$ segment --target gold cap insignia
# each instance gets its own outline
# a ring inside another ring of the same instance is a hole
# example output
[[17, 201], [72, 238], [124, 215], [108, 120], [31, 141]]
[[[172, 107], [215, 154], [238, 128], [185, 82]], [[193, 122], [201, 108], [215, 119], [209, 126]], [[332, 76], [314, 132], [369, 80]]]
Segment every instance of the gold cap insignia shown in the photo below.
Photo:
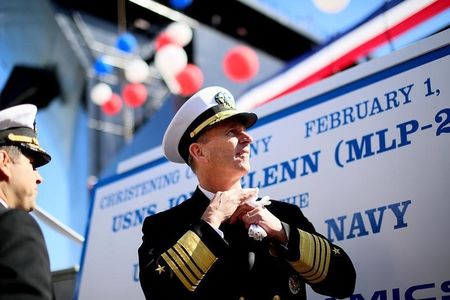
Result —
[[220, 92], [215, 95], [215, 100], [219, 105], [223, 105], [226, 108], [231, 109], [235, 109], [235, 105], [234, 101], [232, 97], [229, 93], [224, 92]]

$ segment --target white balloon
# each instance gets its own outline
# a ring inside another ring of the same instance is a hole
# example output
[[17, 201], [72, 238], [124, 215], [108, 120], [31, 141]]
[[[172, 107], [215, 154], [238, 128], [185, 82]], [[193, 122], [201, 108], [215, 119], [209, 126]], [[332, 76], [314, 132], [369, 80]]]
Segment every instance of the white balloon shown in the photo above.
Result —
[[340, 12], [345, 9], [348, 5], [350, 1], [351, 0], [313, 0], [314, 4], [321, 10], [326, 13], [335, 14]]
[[175, 76], [173, 76], [167, 77], [162, 74], [163, 75], [163, 79], [165, 82], [168, 88], [172, 94], [179, 94], [181, 88]]
[[173, 42], [182, 47], [186, 46], [192, 39], [193, 34], [191, 29], [187, 24], [179, 22], [172, 22], [165, 30], [166, 34], [170, 37]]
[[110, 99], [112, 95], [112, 90], [110, 86], [108, 84], [104, 83], [97, 83], [92, 89], [90, 93], [90, 96], [92, 100], [92, 102], [96, 104], [101, 106], [102, 105]]
[[172, 44], [168, 44], [157, 51], [155, 55], [155, 65], [159, 72], [166, 78], [174, 77], [176, 75], [180, 72], [186, 67], [188, 59], [185, 50], [181, 47], [177, 45]]
[[125, 77], [129, 82], [134, 83], [140, 83], [142, 82], [148, 77], [149, 73], [149, 67], [147, 63], [141, 59], [134, 59], [129, 62], [125, 68], [124, 73]]

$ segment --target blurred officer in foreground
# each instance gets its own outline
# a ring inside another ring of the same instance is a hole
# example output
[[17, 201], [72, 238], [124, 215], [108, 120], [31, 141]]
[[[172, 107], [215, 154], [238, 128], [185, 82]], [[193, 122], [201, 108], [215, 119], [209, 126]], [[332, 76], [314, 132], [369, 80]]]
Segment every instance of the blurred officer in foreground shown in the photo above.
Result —
[[40, 147], [36, 136], [35, 123], [35, 118], [37, 110], [36, 106], [29, 104], [23, 104], [0, 111], [0, 299], [28, 300], [39, 299], [52, 299], [53, 297], [49, 259], [43, 235], [36, 221], [27, 213], [35, 208], [38, 186], [43, 180], [36, 168], [48, 163], [52, 157]]
[[249, 155], [252, 138], [246, 130], [258, 120], [255, 114], [236, 110], [233, 96], [225, 89], [218, 87], [208, 87], [196, 93], [179, 109], [167, 129], [163, 141], [164, 154], [169, 160], [178, 163], [187, 163], [196, 174], [199, 184], [191, 198], [173, 208], [148, 217], [143, 224], [143, 241], [139, 250], [140, 280], [146, 299], [231, 299], [261, 300], [268, 299], [306, 299], [305, 283], [318, 293], [339, 298], [349, 297], [354, 291], [356, 276], [352, 262], [343, 249], [334, 244], [318, 233], [297, 206], [273, 200], [258, 197], [258, 189], [241, 189], [240, 179], [250, 171]]

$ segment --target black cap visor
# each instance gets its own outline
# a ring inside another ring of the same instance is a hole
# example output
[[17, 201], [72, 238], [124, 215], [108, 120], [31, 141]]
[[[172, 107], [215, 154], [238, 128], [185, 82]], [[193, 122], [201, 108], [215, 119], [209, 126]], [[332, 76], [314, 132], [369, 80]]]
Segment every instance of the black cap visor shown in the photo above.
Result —
[[40, 167], [50, 162], [51, 158], [51, 157], [46, 151], [41, 148], [36, 148], [29, 145], [31, 144], [22, 143], [19, 145], [17, 145], [22, 151], [24, 154], [33, 158], [33, 166], [36, 168]]

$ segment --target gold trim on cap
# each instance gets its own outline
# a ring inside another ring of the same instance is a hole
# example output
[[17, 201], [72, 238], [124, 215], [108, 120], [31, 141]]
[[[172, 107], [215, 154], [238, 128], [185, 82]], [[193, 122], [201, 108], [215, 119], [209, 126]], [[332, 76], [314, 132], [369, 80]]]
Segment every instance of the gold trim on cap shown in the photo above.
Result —
[[191, 138], [195, 137], [198, 133], [206, 127], [224, 119], [224, 117], [228, 117], [233, 115], [237, 113], [237, 111], [235, 110], [228, 110], [226, 111], [222, 111], [217, 113], [204, 121], [191, 132], [190, 135]]
[[22, 142], [32, 144], [39, 146], [38, 140], [35, 138], [27, 136], [12, 134], [14, 133], [10, 133], [9, 135], [8, 133], [8, 138], [10, 141], [17, 142]]
[[38, 138], [30, 137], [31, 136], [18, 135], [11, 133], [6, 137], [13, 142], [26, 143], [27, 145], [28, 146], [41, 152], [47, 152], [42, 148], [41, 148], [37, 139]]

